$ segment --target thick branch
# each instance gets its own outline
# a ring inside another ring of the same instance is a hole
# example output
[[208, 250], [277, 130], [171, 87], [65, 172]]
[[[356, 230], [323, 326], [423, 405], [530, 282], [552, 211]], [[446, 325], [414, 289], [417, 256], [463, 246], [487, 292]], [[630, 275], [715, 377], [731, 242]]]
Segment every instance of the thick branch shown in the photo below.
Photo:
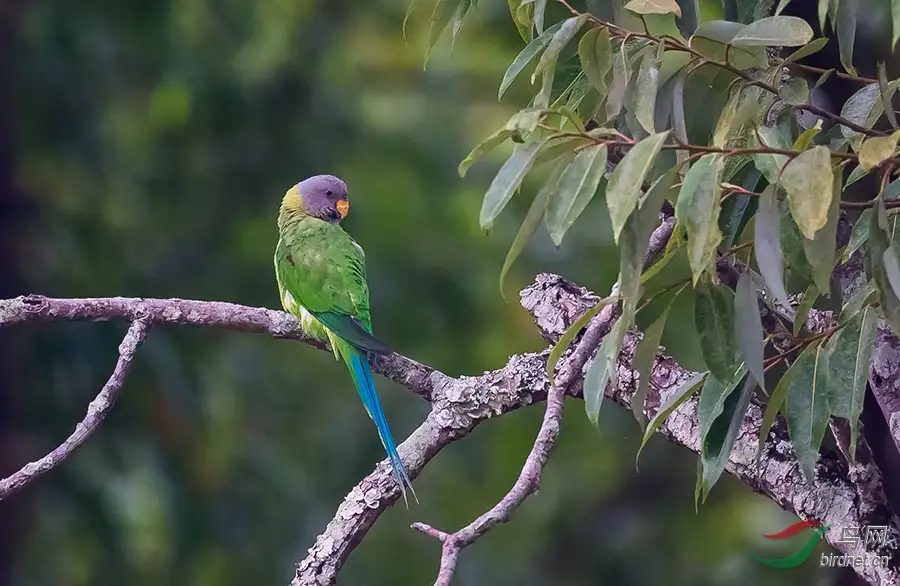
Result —
[[89, 404], [86, 415], [81, 422], [77, 424], [75, 431], [60, 445], [44, 457], [28, 464], [12, 475], [0, 481], [0, 501], [20, 490], [65, 460], [96, 431], [112, 407], [123, 385], [138, 346], [145, 339], [149, 325], [144, 319], [136, 319], [131, 324], [119, 347], [119, 358], [110, 377], [96, 398]]

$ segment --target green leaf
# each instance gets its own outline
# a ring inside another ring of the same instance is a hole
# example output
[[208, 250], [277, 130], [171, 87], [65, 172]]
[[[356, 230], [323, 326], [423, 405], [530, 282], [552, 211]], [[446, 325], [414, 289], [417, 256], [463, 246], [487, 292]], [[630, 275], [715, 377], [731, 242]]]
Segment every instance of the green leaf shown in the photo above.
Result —
[[731, 41], [731, 45], [742, 46], [801, 46], [811, 41], [813, 35], [812, 29], [806, 21], [798, 17], [784, 16], [774, 16], [755, 21], [743, 28]]
[[426, 50], [423, 69], [427, 69], [427, 65], [434, 46], [442, 33], [450, 22], [456, 10], [456, 5], [459, 0], [437, 0], [431, 18], [429, 32], [429, 37]]
[[890, 86], [887, 80], [887, 75], [884, 61], [879, 61], [877, 67], [879, 87], [880, 96], [882, 101], [882, 106], [891, 125], [894, 129], [898, 128], [897, 118], [891, 103], [891, 95]]
[[818, 0], [818, 20], [820, 28], [824, 35], [827, 21], [829, 10], [832, 0]]
[[626, 43], [622, 42], [620, 49], [613, 59], [612, 70], [612, 79], [606, 101], [606, 107], [607, 119], [611, 120], [618, 116], [621, 111], [622, 105], [630, 78], [631, 73], [628, 68], [628, 60], [626, 52]]
[[[839, 317], [839, 323], [847, 322], [855, 317], [861, 311], [863, 307], [871, 303], [877, 291], [874, 281], [870, 280], [857, 289], [843, 305]], [[864, 221], [861, 216], [858, 222]], [[866, 219], [867, 223], [870, 220]]]
[[717, 147], [724, 148], [727, 144], [738, 108], [743, 89], [739, 84], [732, 87], [729, 98], [718, 119], [713, 136], [712, 144]]
[[633, 325], [634, 313], [633, 309], [629, 310], [630, 305], [626, 300], [623, 304], [622, 314], [616, 322], [612, 329], [604, 338], [595, 356], [587, 368], [584, 377], [584, 397], [586, 413], [589, 419], [594, 425], [598, 424], [599, 413], [607, 384], [615, 386], [616, 382], [617, 360], [627, 330]]
[[897, 147], [897, 143], [900, 138], [900, 129], [888, 136], [868, 138], [863, 142], [859, 151], [859, 157], [860, 167], [867, 171], [871, 170], [877, 167], [886, 160], [892, 157]]
[[780, 0], [778, 5], [775, 10], [774, 15], [776, 16], [780, 15], [787, 6], [791, 0]]
[[822, 146], [816, 146], [802, 153], [787, 163], [782, 172], [780, 184], [787, 196], [791, 212], [802, 234], [811, 241], [815, 236], [816, 232], [825, 226], [833, 197], [832, 186], [832, 178], [829, 148]]
[[[782, 169], [787, 162], [787, 156], [778, 154], [755, 154], [751, 156], [755, 165], [765, 176], [769, 183], [773, 184], [777, 183]], [[761, 126], [757, 128], [757, 133], [762, 142], [761, 144], [754, 136], [754, 143], [759, 146], [782, 149], [792, 149], [792, 143], [789, 137], [785, 136], [781, 129], [776, 126], [773, 127]]]
[[550, 39], [546, 51], [542, 54], [537, 66], [532, 76], [532, 82], [533, 84], [538, 75], [549, 68], [554, 68], [561, 52], [574, 37], [587, 20], [588, 16], [584, 14], [577, 17], [572, 17], [562, 22], [561, 26]]
[[620, 239], [620, 268], [618, 281], [620, 294], [628, 303], [635, 305], [640, 295], [641, 276], [644, 263], [644, 259], [652, 232], [657, 224], [659, 210], [678, 174], [678, 169], [673, 167], [653, 184], [636, 212], [630, 216], [627, 220]]
[[811, 283], [807, 288], [798, 307], [794, 320], [792, 330], [792, 334], [796, 337], [806, 322], [809, 312], [820, 295], [819, 290], [815, 283]]
[[[750, 403], [756, 383], [752, 377], [747, 377], [740, 392], [728, 392], [724, 398], [719, 409], [720, 413], [710, 425], [701, 443], [701, 457], [702, 471], [701, 488], [702, 498], [704, 502], [724, 470], [742, 424], [745, 415]], [[703, 402], [703, 395], [701, 391], [701, 409]], [[741, 378], [736, 378], [739, 383]]]
[[406, 30], [408, 21], [414, 11], [415, 8], [418, 3], [418, 0], [410, 0], [402, 23], [402, 35], [404, 40], [408, 39], [407, 38]]
[[899, 38], [900, 40], [900, 0], [891, 0], [892, 29], [891, 44], [891, 49], [892, 53], [896, 45]]
[[897, 270], [895, 266], [888, 268], [887, 264], [895, 265], [895, 262], [886, 262], [896, 260], [896, 254], [889, 254], [892, 249], [892, 241], [888, 238], [886, 212], [882, 198], [879, 197], [875, 212], [871, 216], [869, 236], [868, 240], [869, 260], [871, 275], [879, 292], [879, 297], [881, 308], [892, 331], [897, 335], [900, 330], [900, 300], [892, 286], [890, 273]]
[[825, 38], [818, 38], [805, 45], [797, 50], [784, 60], [783, 65], [793, 63], [810, 56], [822, 50], [826, 45], [829, 39]]
[[698, 407], [698, 419], [701, 445], [704, 443], [714, 421], [722, 414], [725, 401], [728, 397], [737, 387], [747, 374], [747, 369], [742, 365], [738, 368], [730, 372], [728, 377], [721, 379], [710, 373], [701, 391]]
[[857, 165], [851, 173], [847, 180], [845, 188], [850, 186], [869, 174], [869, 171], [865, 170], [862, 166]]
[[814, 138], [821, 132], [822, 123], [820, 118], [813, 127], [808, 129], [801, 134], [794, 143], [793, 150], [802, 151], [807, 150]]
[[790, 306], [783, 278], [784, 266], [781, 245], [780, 213], [778, 209], [775, 186], [770, 184], [763, 192], [760, 198], [759, 208], [755, 218], [754, 233], [754, 252], [761, 273], [768, 287], [780, 304], [786, 307]]
[[659, 43], [657, 53], [649, 51], [645, 54], [638, 72], [634, 92], [634, 114], [641, 126], [650, 134], [654, 134], [654, 114], [658, 88], [659, 70], [663, 54], [664, 43]]
[[821, 87], [836, 71], [836, 70], [832, 68], [827, 70], [820, 75], [813, 87], [813, 91], [814, 91]]
[[524, 143], [527, 136], [533, 132], [546, 114], [546, 110], [539, 108], [526, 108], [513, 115], [507, 123], [505, 128], [510, 131], [510, 136], [513, 141], [519, 143]]
[[632, 367], [639, 376], [638, 387], [631, 401], [631, 408], [636, 420], [642, 429], [646, 429], [646, 420], [643, 409], [649, 389], [652, 368], [659, 350], [660, 342], [671, 306], [672, 297], [662, 314], [647, 330], [636, 347], [634, 357], [632, 361]]
[[[841, 117], [867, 128], [872, 128], [877, 121], [884, 113], [883, 103], [879, 84], [871, 84], [854, 93], [845, 103], [841, 110]], [[860, 144], [864, 139], [864, 135], [841, 125], [841, 132], [845, 138], [849, 140], [855, 150], [859, 150]], [[888, 84], [887, 100], [889, 103], [897, 88], [898, 80]]]
[[668, 136], [668, 131], [647, 137], [632, 148], [619, 163], [609, 178], [607, 189], [607, 202], [613, 229], [614, 240], [618, 244], [619, 238], [626, 221], [636, 205], [641, 192], [641, 187], [653, 165], [663, 143]]
[[682, 13], [680, 8], [675, 0], [630, 0], [623, 8], [637, 14], [643, 15], [654, 14], [674, 14], [680, 18]]
[[512, 132], [505, 127], [496, 131], [476, 146], [458, 166], [458, 173], [460, 177], [465, 177], [468, 170], [476, 160], [480, 158], [504, 142], [512, 136]]
[[534, 26], [536, 31], [540, 36], [544, 31], [544, 23], [547, 0], [536, 0], [534, 10]]
[[661, 426], [665, 421], [674, 411], [688, 400], [700, 387], [709, 373], [707, 372], [693, 374], [679, 385], [672, 393], [667, 395], [665, 400], [655, 415], [650, 421], [645, 429], [641, 444], [636, 455], [636, 466], [641, 453], [648, 440]]
[[695, 286], [701, 274], [712, 266], [715, 260], [716, 249], [723, 236], [718, 226], [718, 218], [721, 206], [721, 195], [720, 176], [723, 165], [722, 158], [714, 153], [702, 157], [691, 167], [685, 176], [675, 207], [675, 214], [678, 222], [684, 226], [688, 237], [688, 253]]
[[599, 301], [574, 322], [567, 329], [552, 348], [548, 356], [546, 373], [548, 380], [548, 384], [552, 386], [554, 378], [554, 371], [557, 363], [563, 354], [581, 330], [587, 326], [593, 317], [596, 315], [606, 306], [619, 300], [617, 296], [609, 296]]
[[847, 263], [855, 252], [865, 243], [868, 238], [871, 226], [873, 210], [870, 207], [862, 212], [854, 225], [850, 237], [849, 242], [844, 251], [841, 261], [843, 263]]
[[480, 215], [480, 225], [484, 231], [490, 230], [496, 218], [508, 203], [533, 165], [537, 154], [546, 143], [546, 140], [523, 145], [516, 149], [500, 169], [489, 187], [484, 197]]
[[711, 61], [724, 62], [727, 50], [729, 63], [739, 69], [760, 68], [768, 68], [768, 58], [764, 47], [742, 46], [731, 46], [730, 50], [726, 48], [739, 32], [744, 29], [744, 25], [734, 22], [717, 20], [705, 22], [700, 25], [689, 40], [689, 46]]
[[539, 36], [534, 39], [518, 54], [504, 74], [498, 94], [498, 101], [503, 95], [512, 83], [518, 76], [537, 56], [550, 42], [554, 35], [561, 27], [563, 23], [561, 22], [548, 28]]
[[452, 53], [456, 41], [460, 33], [465, 20], [465, 18], [471, 8], [472, 0], [458, 0], [458, 4], [451, 21], [452, 25], [452, 32], [450, 53]]
[[800, 467], [810, 482], [815, 480], [815, 465], [819, 456], [819, 450], [829, 418], [828, 394], [826, 378], [828, 370], [828, 357], [820, 343], [812, 343], [805, 348], [791, 368], [794, 372], [789, 381], [789, 387], [785, 396], [784, 413], [793, 449], [800, 463]]
[[735, 329], [738, 354], [761, 388], [765, 390], [764, 371], [764, 335], [759, 308], [756, 288], [751, 277], [749, 269], [745, 269], [741, 274], [736, 288], [735, 301]]
[[805, 248], [803, 244], [804, 238], [790, 213], [788, 201], [779, 201], [779, 205], [781, 236], [781, 247], [792, 276], [802, 280], [804, 285], [813, 282], [811, 267], [804, 253]]
[[835, 1], [836, 7], [836, 14], [832, 15], [837, 35], [841, 63], [850, 74], [856, 75], [856, 71], [852, 64], [857, 24], [857, 10], [858, 0], [840, 0], [839, 2]]
[[[509, 9], [514, 23], [520, 35], [524, 41], [528, 42], [532, 40], [533, 16], [533, 12], [531, 17], [526, 19], [521, 18], [528, 15], [529, 9], [533, 11], [533, 7], [532, 0], [508, 0]], [[523, 7], [525, 9], [520, 11]]]
[[796, 105], [807, 104], [809, 97], [809, 89], [805, 79], [799, 77], [795, 77], [788, 80], [779, 91], [779, 95], [786, 104]]
[[775, 419], [784, 404], [787, 393], [790, 387], [791, 380], [797, 372], [796, 368], [797, 362], [796, 360], [788, 369], [776, 385], [768, 400], [759, 432], [757, 462], [761, 458], [765, 443]]
[[803, 244], [804, 252], [811, 269], [812, 277], [819, 290], [827, 294], [830, 289], [830, 279], [836, 262], [836, 244], [837, 230], [840, 213], [839, 205], [842, 188], [842, 168], [835, 168], [832, 174], [832, 195], [827, 214], [826, 222], [822, 229], [818, 230], [812, 240], [804, 239]]
[[695, 325], [699, 336], [704, 358], [713, 376], [721, 380], [730, 380], [736, 368], [736, 354], [737, 348], [735, 327], [734, 296], [730, 289], [722, 285], [714, 286], [706, 284], [697, 289], [694, 311]]
[[596, 27], [585, 33], [579, 43], [578, 54], [587, 79], [601, 96], [606, 96], [607, 90], [606, 77], [612, 68], [612, 48], [610, 42], [608, 29], [604, 27]]
[[830, 410], [834, 415], [847, 419], [851, 425], [850, 455], [854, 463], [859, 429], [858, 423], [862, 410], [877, 330], [877, 311], [872, 306], [867, 306], [845, 326], [833, 335], [826, 345], [829, 358], [828, 398]]
[[504, 283], [508, 272], [535, 232], [546, 209], [551, 197], [557, 193], [559, 186], [559, 179], [567, 165], [569, 161], [562, 161], [553, 170], [544, 185], [538, 193], [533, 201], [505, 259], [504, 264], [500, 272], [499, 285], [501, 295], [505, 300]]
[[607, 147], [604, 145], [585, 148], [579, 152], [561, 175], [556, 193], [559, 195], [551, 201], [546, 216], [546, 224], [554, 244], [560, 246], [566, 233], [594, 196], [606, 169]]

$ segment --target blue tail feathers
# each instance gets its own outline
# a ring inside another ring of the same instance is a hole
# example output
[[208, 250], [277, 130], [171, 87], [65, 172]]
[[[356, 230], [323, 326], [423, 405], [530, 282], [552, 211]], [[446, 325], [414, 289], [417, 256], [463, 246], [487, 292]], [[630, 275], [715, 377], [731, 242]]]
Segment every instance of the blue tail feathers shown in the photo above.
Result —
[[366, 359], [358, 350], [352, 348], [344, 354], [349, 367], [350, 373], [364, 406], [375, 423], [381, 440], [389, 459], [395, 479], [400, 487], [405, 501], [408, 507], [406, 491], [408, 487], [414, 499], [418, 502], [416, 495], [399, 454], [376, 392], [370, 367]]

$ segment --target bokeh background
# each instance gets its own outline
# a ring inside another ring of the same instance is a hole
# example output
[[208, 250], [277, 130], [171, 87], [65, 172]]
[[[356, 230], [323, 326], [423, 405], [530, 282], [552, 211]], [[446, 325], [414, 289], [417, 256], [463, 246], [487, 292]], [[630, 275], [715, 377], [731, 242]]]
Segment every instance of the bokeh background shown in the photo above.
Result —
[[[496, 277], [529, 198], [519, 197], [488, 236], [477, 228], [480, 197], [507, 151], [502, 148], [460, 180], [455, 166], [471, 147], [529, 99], [527, 75], [498, 104], [495, 92], [503, 72], [522, 45], [502, 0], [481, 0], [451, 54], [447, 38], [436, 47], [426, 72], [422, 68], [430, 2], [411, 18], [407, 41], [400, 32], [406, 0], [157, 0], [3, 0], [0, 13], [0, 295], [183, 297], [278, 307], [272, 263], [278, 202], [289, 185], [313, 173], [337, 173], [350, 185], [353, 208], [344, 226], [366, 248], [376, 332], [398, 350], [454, 376], [503, 366], [509, 354], [540, 349], [543, 343], [513, 294], [539, 271], [553, 271], [601, 292], [615, 281], [617, 257], [602, 208], [591, 206], [558, 251], [541, 231], [510, 275], [510, 303], [500, 298]], [[222, 331], [163, 327], [153, 330], [107, 423], [68, 462], [0, 506], [0, 584], [14, 586], [159, 586], [285, 585], [346, 492], [384, 455], [343, 367], [329, 355], [302, 344]], [[539, 495], [463, 555], [457, 585], [677, 585], [850, 584], [846, 572], [807, 565], [795, 570], [771, 570], [751, 558], [792, 554], [804, 540], [774, 546], [760, 537], [795, 520], [728, 476], [695, 513], [693, 502], [696, 457], [655, 437], [634, 469], [640, 433], [629, 412], [605, 406], [599, 433], [587, 423], [581, 402], [573, 401]], [[345, 565], [341, 585], [431, 584], [439, 557], [438, 543], [407, 528], [416, 519], [447, 529], [462, 526], [494, 503], [514, 481], [540, 422], [541, 405], [488, 422], [438, 456], [416, 483], [422, 505], [389, 510]], [[56, 323], [0, 330], [0, 468], [7, 473], [47, 452], [69, 433], [111, 371], [125, 324]], [[395, 436], [406, 437], [428, 410], [421, 400], [384, 379], [377, 381]], [[547, 19], [564, 16], [554, 4]]]

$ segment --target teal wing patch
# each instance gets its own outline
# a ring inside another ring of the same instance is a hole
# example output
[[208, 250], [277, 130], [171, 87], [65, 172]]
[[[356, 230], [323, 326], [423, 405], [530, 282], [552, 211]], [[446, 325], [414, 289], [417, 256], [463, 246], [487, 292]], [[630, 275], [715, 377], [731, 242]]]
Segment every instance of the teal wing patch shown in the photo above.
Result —
[[360, 350], [378, 354], [387, 354], [393, 352], [390, 348], [367, 331], [357, 319], [347, 314], [332, 311], [320, 312], [309, 310], [309, 313], [330, 330], [351, 345]]

